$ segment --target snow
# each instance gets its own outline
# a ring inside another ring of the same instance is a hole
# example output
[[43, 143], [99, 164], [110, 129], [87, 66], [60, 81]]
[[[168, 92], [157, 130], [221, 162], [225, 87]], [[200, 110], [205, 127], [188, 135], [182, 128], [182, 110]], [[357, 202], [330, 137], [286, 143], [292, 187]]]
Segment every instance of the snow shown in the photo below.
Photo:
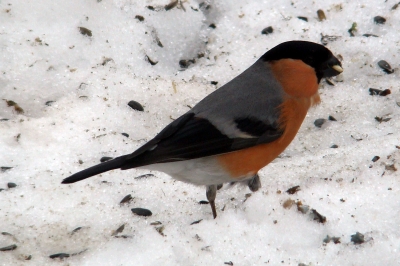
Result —
[[[34, 1], [0, 1], [0, 119], [10, 119], [0, 122], [0, 167], [13, 167], [0, 173], [0, 231], [9, 233], [0, 235], [0, 248], [14, 244], [18, 247], [11, 251], [0, 251], [0, 265], [222, 265], [231, 261], [235, 265], [397, 265], [400, 261], [400, 203], [399, 199], [400, 117], [399, 65], [400, 61], [400, 7], [392, 10], [397, 1], [287, 1], [210, 1], [200, 7], [200, 1], [188, 0], [167, 11], [162, 8], [170, 2], [165, 0], [63, 1], [38, 0]], [[205, 200], [205, 189], [173, 180], [165, 174], [151, 171], [154, 176], [138, 179], [133, 178], [150, 172], [144, 170], [114, 171], [71, 185], [60, 185], [61, 180], [71, 174], [95, 164], [104, 156], [115, 156], [130, 153], [150, 139], [165, 126], [210, 93], [239, 74], [267, 50], [284, 41], [297, 39], [320, 42], [321, 34], [339, 37], [326, 46], [343, 59], [344, 73], [335, 79], [335, 87], [322, 81], [320, 87], [322, 103], [310, 111], [296, 138], [283, 154], [260, 172], [262, 188], [253, 194], [243, 185], [226, 185], [218, 192], [216, 202], [219, 216], [214, 221], [209, 205], [199, 205], [199, 200]], [[282, 206], [289, 199], [302, 202], [327, 218], [323, 225], [297, 210], [296, 203], [290, 209]], [[135, 207], [147, 208], [154, 214], [149, 217], [134, 216], [129, 209]], [[383, 58], [395, 69], [393, 74], [385, 74], [376, 63]], [[369, 88], [390, 89], [392, 93], [384, 97], [369, 95]], [[126, 105], [132, 99], [144, 105], [144, 112], [135, 111]], [[365, 243], [355, 245], [350, 239], [357, 232], [364, 234]], [[338, 121], [327, 120], [319, 129], [312, 124], [319, 118], [328, 119], [329, 114]], [[185, 70], [178, 65], [181, 59], [196, 61]], [[19, 113], [3, 99], [15, 101], [25, 113]], [[386, 17], [386, 24], [378, 25], [372, 19], [378, 15]], [[322, 242], [328, 236], [341, 238], [338, 244]], [[134, 198], [130, 203], [120, 206], [120, 202], [129, 193]], [[69, 253], [70, 257], [62, 259], [48, 257], [57, 253]], [[318, 21], [317, 9], [324, 10], [327, 20]], [[301, 190], [290, 196], [285, 190], [299, 185]], [[92, 31], [91, 37], [81, 34], [78, 27], [84, 27]], [[273, 33], [262, 36], [261, 31], [268, 26], [273, 26]], [[352, 38], [347, 31], [357, 22], [357, 30]], [[115, 237], [115, 230], [124, 224], [124, 230]], [[16, 188], [6, 188], [9, 181], [17, 184]], [[146, 55], [157, 64], [152, 66], [146, 59]], [[380, 37], [363, 37], [366, 32]], [[136, 19], [137, 14], [145, 17], [143, 22]], [[375, 162], [370, 161], [375, 155], [381, 158]], [[308, 17], [307, 23], [296, 16]], [[375, 117], [391, 120], [378, 122]], [[213, 22], [217, 28], [208, 27]]]

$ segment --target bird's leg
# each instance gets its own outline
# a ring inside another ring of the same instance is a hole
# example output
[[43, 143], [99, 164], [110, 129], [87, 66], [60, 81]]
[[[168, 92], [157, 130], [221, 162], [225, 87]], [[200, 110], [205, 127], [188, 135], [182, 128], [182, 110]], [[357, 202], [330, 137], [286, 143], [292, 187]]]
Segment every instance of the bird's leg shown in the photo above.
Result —
[[261, 182], [258, 174], [257, 174], [251, 178], [248, 182], [248, 186], [249, 188], [252, 192], [256, 192], [261, 186]]
[[214, 220], [217, 216], [215, 204], [215, 200], [217, 191], [217, 186], [215, 185], [211, 185], [206, 187], [206, 196], [208, 200], [212, 210]]

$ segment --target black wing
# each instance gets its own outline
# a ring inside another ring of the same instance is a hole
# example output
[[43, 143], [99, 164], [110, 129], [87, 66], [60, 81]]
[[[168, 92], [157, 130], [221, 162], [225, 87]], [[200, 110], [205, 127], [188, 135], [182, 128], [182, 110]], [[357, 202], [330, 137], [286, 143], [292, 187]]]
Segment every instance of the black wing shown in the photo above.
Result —
[[233, 125], [226, 126], [236, 126], [245, 137], [241, 137], [231, 138], [223, 134], [213, 125], [206, 119], [195, 117], [194, 113], [187, 113], [179, 118], [169, 125], [153, 139], [137, 150], [133, 153], [127, 156], [125, 162], [121, 168], [123, 170], [151, 164], [186, 160], [209, 156], [226, 153], [254, 146], [258, 144], [267, 143], [275, 140], [282, 135], [282, 131], [277, 124], [269, 125], [253, 117], [239, 118], [234, 121]]
[[280, 108], [284, 97], [282, 88], [263, 60], [259, 60], [237, 77], [209, 95], [201, 101], [189, 112], [174, 121], [163, 130], [154, 138], [131, 154], [118, 157], [113, 160], [88, 168], [65, 179], [62, 183], [73, 183], [106, 171], [119, 168], [123, 170], [153, 164], [186, 160], [226, 153], [251, 147], [259, 144], [272, 142], [282, 135], [284, 128], [280, 128], [277, 124], [280, 117]]

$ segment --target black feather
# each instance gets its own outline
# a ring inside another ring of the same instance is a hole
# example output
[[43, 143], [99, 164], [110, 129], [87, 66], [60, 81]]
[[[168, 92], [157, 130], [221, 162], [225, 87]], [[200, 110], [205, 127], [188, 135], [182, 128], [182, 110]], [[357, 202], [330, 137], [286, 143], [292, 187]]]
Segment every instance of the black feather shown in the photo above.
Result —
[[64, 179], [61, 184], [67, 184], [76, 182], [107, 171], [120, 168], [124, 163], [127, 156], [121, 156], [112, 160], [96, 165], [84, 170], [77, 173], [69, 177]]
[[142, 147], [137, 151], [128, 156], [126, 161], [121, 168], [123, 170], [152, 164], [186, 160], [226, 153], [250, 147], [259, 144], [270, 142], [280, 137], [283, 133], [277, 127], [263, 123], [254, 119], [239, 119], [241, 125], [249, 130], [252, 124], [257, 126], [256, 130], [258, 135], [253, 138], [231, 138], [223, 134], [213, 125], [208, 120], [191, 116], [182, 119], [186, 122], [177, 123], [180, 127], [173, 130], [166, 128], [165, 132], [175, 131], [166, 138], [162, 132]]
[[259, 137], [266, 133], [268, 131], [277, 132], [278, 130], [278, 126], [277, 124], [273, 125], [267, 124], [260, 120], [254, 117], [248, 117], [244, 118], [239, 118], [235, 119], [235, 122], [238, 129], [243, 132], [246, 133], [250, 134], [252, 136]]

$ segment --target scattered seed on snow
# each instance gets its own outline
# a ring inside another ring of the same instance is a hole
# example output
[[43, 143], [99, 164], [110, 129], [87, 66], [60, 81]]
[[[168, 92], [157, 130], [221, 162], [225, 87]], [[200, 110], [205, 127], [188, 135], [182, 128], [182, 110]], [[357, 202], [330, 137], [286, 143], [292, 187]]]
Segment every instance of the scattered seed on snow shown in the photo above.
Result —
[[370, 95], [373, 95], [386, 96], [392, 93], [391, 92], [389, 89], [382, 90], [373, 88], [369, 88], [369, 91]]
[[380, 123], [385, 122], [387, 122], [391, 120], [391, 118], [385, 118], [376, 116], [375, 119], [377, 121]]
[[310, 207], [307, 205], [303, 205], [301, 201], [297, 201], [296, 203], [297, 207], [297, 210], [304, 214], [305, 214], [309, 211]]
[[84, 27], [78, 27], [79, 30], [81, 34], [87, 36], [91, 37], [92, 35], [92, 31]]
[[322, 118], [318, 118], [320, 119], [316, 119], [314, 122], [314, 125], [319, 128], [323, 127], [322, 126], [326, 121], [326, 119]]
[[253, 195], [251, 194], [253, 193], [247, 193], [245, 194], [245, 198], [244, 202]]
[[71, 231], [71, 235], [72, 235], [81, 230], [83, 227], [78, 227], [76, 228]]
[[195, 60], [193, 59], [187, 60], [183, 59], [179, 61], [179, 64], [181, 68], [188, 68], [191, 64], [195, 63]]
[[0, 248], [0, 251], [11, 251], [16, 249], [17, 247], [18, 246], [14, 244], [12, 245], [11, 245]]
[[326, 16], [323, 10], [322, 9], [318, 9], [320, 10], [317, 10], [317, 13], [319, 21], [321, 21], [326, 20]]
[[133, 213], [140, 216], [151, 216], [152, 214], [153, 213], [149, 210], [144, 208], [133, 208], [131, 209], [132, 213]]
[[103, 60], [101, 64], [103, 66], [104, 66], [109, 62], [114, 61], [112, 58], [104, 57], [103, 56]]
[[389, 63], [384, 60], [381, 60], [377, 63], [378, 65], [384, 72], [388, 74], [392, 74], [394, 71], [391, 67]]
[[145, 174], [141, 175], [133, 178], [136, 179], [142, 179], [150, 177], [154, 177], [154, 175], [152, 174]]
[[386, 20], [384, 17], [380, 16], [375, 16], [374, 18], [374, 22], [377, 24], [383, 24], [387, 21]]
[[140, 22], [144, 21], [144, 17], [140, 15], [136, 15], [135, 18], [136, 20], [137, 18]]
[[204, 219], [200, 219], [200, 220], [195, 221], [190, 224], [191, 225], [198, 224]]
[[342, 242], [340, 242], [340, 237], [330, 237], [328, 234], [323, 241], [325, 244], [326, 242], [326, 244], [331, 242], [331, 240], [334, 244], [338, 244]]
[[273, 33], [273, 29], [272, 26], [269, 26], [265, 28], [261, 31], [261, 34], [267, 35]]
[[328, 116], [328, 120], [333, 121], [337, 121], [337, 119], [330, 115]]
[[201, 2], [200, 4], [199, 2], [199, 8], [203, 11], [211, 9], [211, 5], [209, 3], [205, 2]]
[[13, 188], [17, 187], [17, 184], [12, 182], [8, 182], [10, 183], [7, 183], [8, 188]]
[[199, 59], [204, 57], [205, 55], [205, 53], [203, 52], [199, 52], [197, 55], [198, 60]]
[[165, 227], [163, 224], [162, 226], [156, 227], [155, 228], [158, 233], [162, 236], [166, 236], [165, 235], [163, 232], [165, 228]]
[[298, 186], [295, 186], [291, 188], [290, 188], [286, 191], [287, 193], [292, 195], [293, 194], [294, 194], [301, 190], [300, 187], [301, 186], [296, 185]]
[[154, 66], [155, 65], [159, 62], [157, 61], [155, 61], [151, 59], [150, 58], [148, 55], [145, 55], [145, 60], [150, 63], [150, 64]]
[[321, 38], [320, 40], [323, 45], [326, 45], [330, 42], [332, 42], [337, 40], [342, 37], [338, 36], [324, 35], [321, 32]]
[[397, 169], [394, 164], [387, 164], [389, 165], [385, 165], [385, 170], [391, 171], [395, 172], [393, 171], [397, 171]]
[[168, 4], [164, 6], [166, 7], [164, 7], [166, 11], [168, 11], [172, 9], [177, 6], [177, 5], [179, 1], [177, 0], [171, 2]]
[[355, 22], [353, 22], [351, 27], [348, 31], [350, 35], [350, 37], [354, 37], [356, 35], [354, 34], [357, 30], [357, 23]]
[[14, 107], [14, 110], [19, 114], [23, 114], [24, 112], [24, 110], [15, 102], [11, 100], [3, 99], [7, 104], [8, 107]]
[[3, 172], [5, 172], [12, 169], [13, 167], [2, 166], [1, 168], [0, 166], [0, 171]]
[[85, 90], [88, 84], [86, 83], [82, 83], [84, 82], [80, 83], [79, 88], [79, 89], [83, 90], [84, 88]]
[[365, 242], [364, 237], [364, 235], [358, 232], [355, 233], [357, 234], [351, 235], [351, 242], [353, 242], [355, 244], [361, 244]]
[[314, 221], [316, 221], [320, 223], [325, 223], [326, 221], [326, 217], [317, 212], [315, 209], [312, 209], [311, 212], [312, 217]]
[[132, 194], [130, 194], [126, 195], [120, 202], [120, 206], [121, 205], [131, 202], [133, 198], [131, 195]]
[[375, 162], [379, 160], [381, 158], [379, 156], [375, 156], [372, 158], [372, 162]]
[[113, 237], [118, 238], [123, 238], [124, 239], [131, 238], [134, 236], [124, 235], [116, 235]]
[[284, 207], [282, 208], [289, 209], [295, 204], [295, 201], [289, 198], [290, 199], [285, 200], [282, 205]]
[[299, 16], [297, 18], [304, 21], [308, 22], [308, 18], [307, 17]]
[[202, 247], [201, 250], [204, 251], [211, 251], [210, 247], [212, 246], [204, 246], [206, 247]]
[[379, 36], [372, 34], [363, 34], [364, 37], [379, 37]]
[[110, 160], [114, 158], [113, 157], [109, 157], [105, 156], [103, 157], [101, 157], [100, 162], [103, 162], [101, 163], [106, 162]]
[[66, 253], [55, 253], [57, 254], [53, 254], [49, 256], [52, 260], [53, 259], [57, 258], [62, 259], [70, 257], [70, 254]]
[[125, 224], [122, 224], [121, 226], [116, 229], [116, 230], [112, 232], [111, 236], [115, 236], [120, 233], [122, 233], [125, 227]]
[[129, 100], [128, 106], [137, 111], [144, 111], [144, 109], [142, 105], [139, 102], [132, 100], [130, 102]]

